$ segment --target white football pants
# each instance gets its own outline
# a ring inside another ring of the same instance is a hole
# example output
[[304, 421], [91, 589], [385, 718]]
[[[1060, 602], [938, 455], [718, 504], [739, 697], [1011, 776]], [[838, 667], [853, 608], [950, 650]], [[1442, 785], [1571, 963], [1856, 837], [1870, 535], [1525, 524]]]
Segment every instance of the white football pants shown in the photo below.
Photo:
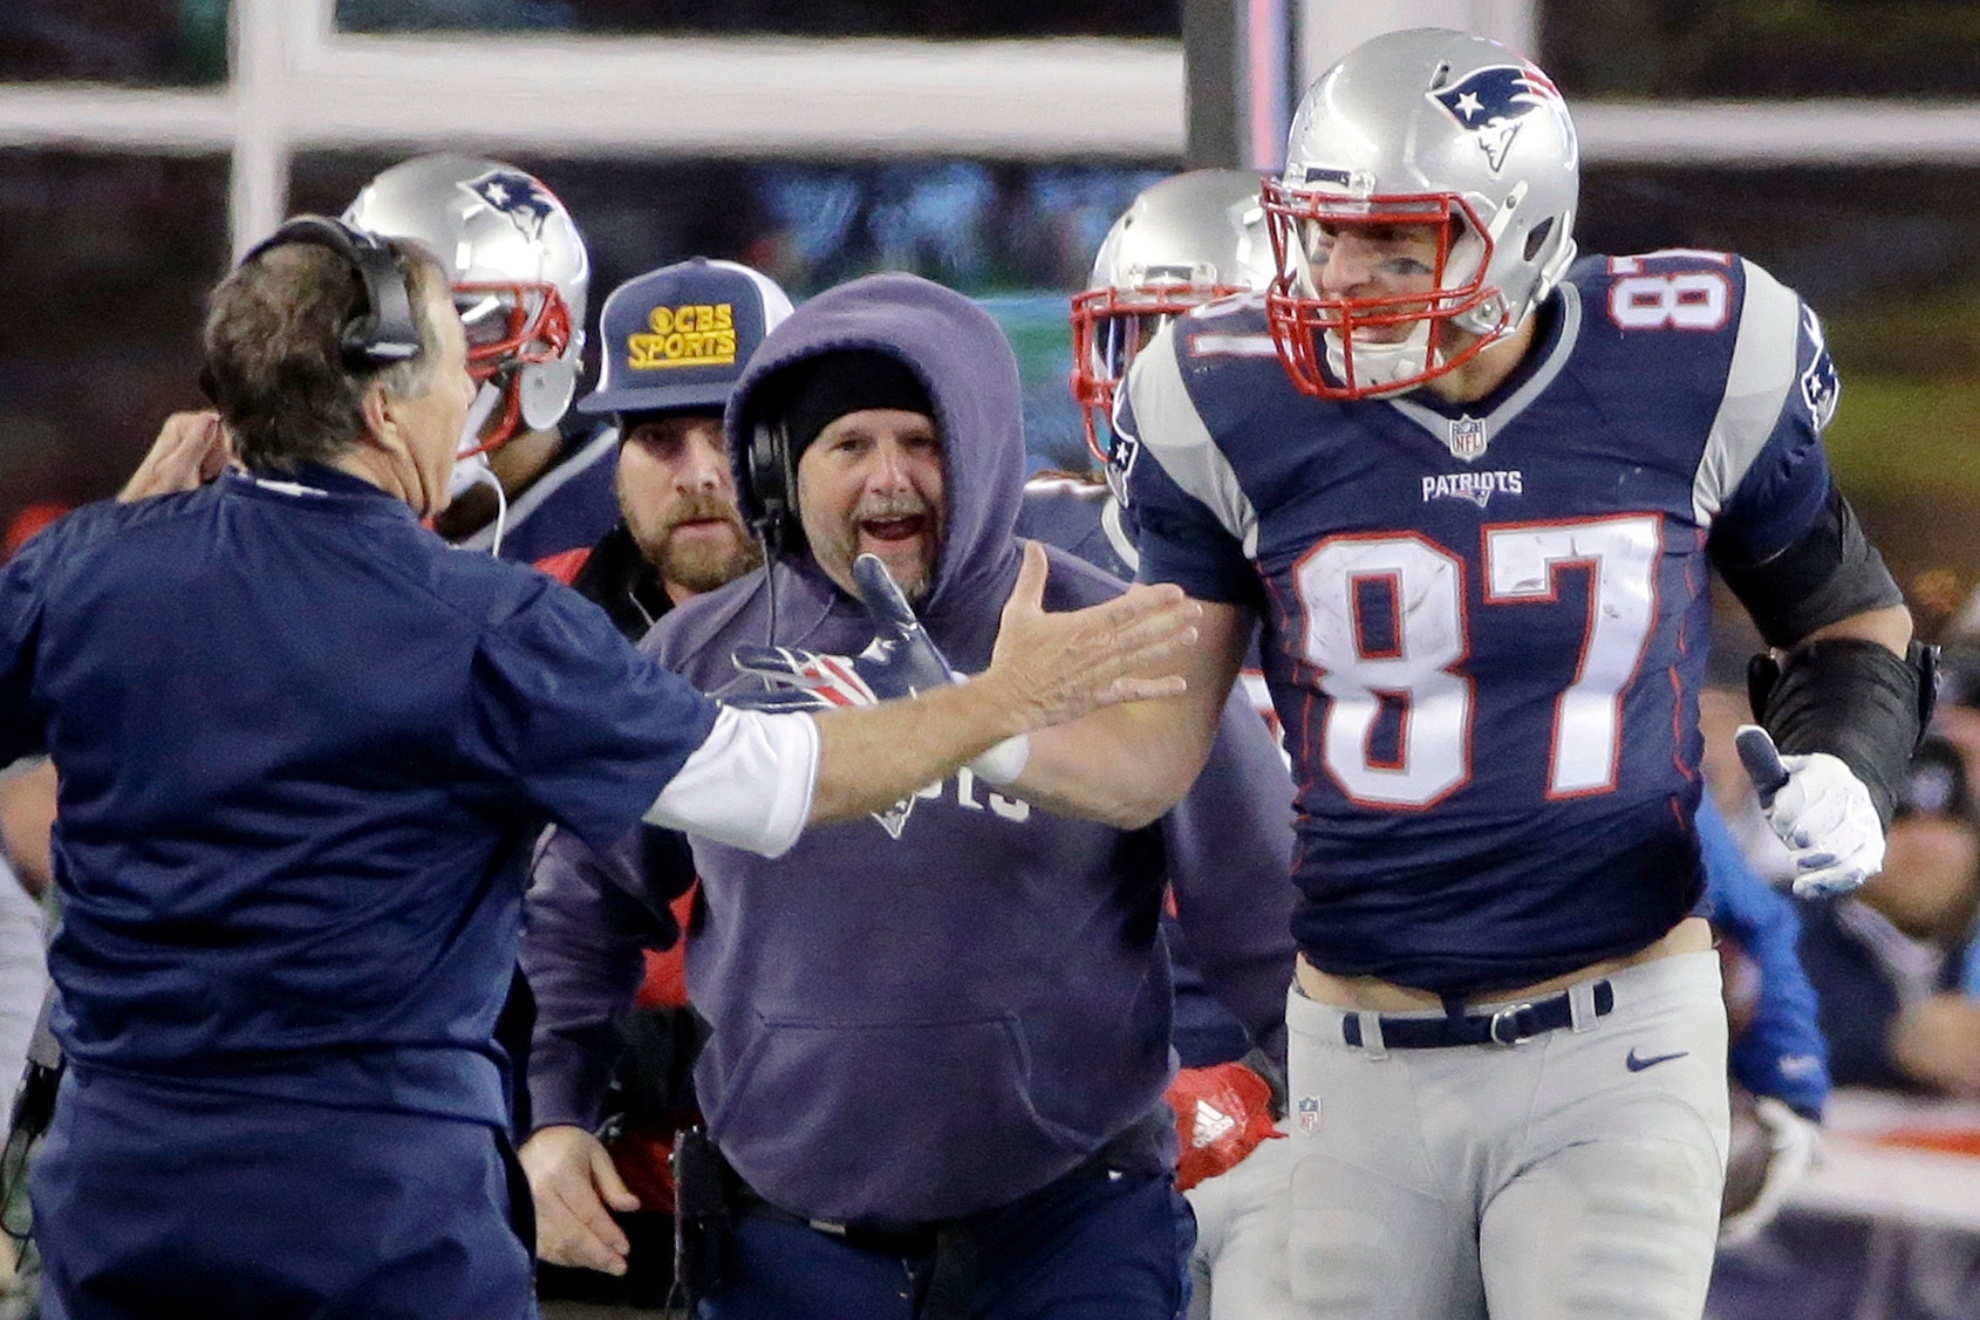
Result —
[[[1321, 1320], [1695, 1320], [1702, 1312], [1715, 1248], [1729, 1127], [1726, 1073], [1727, 1030], [1715, 952], [1668, 956], [1612, 974], [1613, 1011], [1516, 1045], [1397, 1050], [1347, 1046], [1341, 1024], [1346, 1012], [1308, 1000], [1295, 986], [1289, 996], [1289, 1138], [1273, 1156], [1290, 1164], [1285, 1260], [1293, 1315]], [[1264, 1216], [1248, 1215], [1228, 1231], [1249, 1230]], [[1212, 1299], [1227, 1287], [1220, 1260]]]
[[[1286, 1139], [1264, 1141], [1235, 1167], [1190, 1189], [1186, 1194], [1197, 1219], [1197, 1238], [1191, 1261], [1193, 1282], [1189, 1320], [1297, 1320], [1303, 1313], [1292, 1300], [1288, 1259], [1291, 1177], [1296, 1158], [1295, 1144]], [[1288, 1125], [1281, 1121], [1279, 1131], [1288, 1132]]]

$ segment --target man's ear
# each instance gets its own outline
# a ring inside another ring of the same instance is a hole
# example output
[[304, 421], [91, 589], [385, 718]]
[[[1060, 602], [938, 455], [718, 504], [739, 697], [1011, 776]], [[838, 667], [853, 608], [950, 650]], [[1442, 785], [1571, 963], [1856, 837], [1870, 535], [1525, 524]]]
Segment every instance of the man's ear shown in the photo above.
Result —
[[402, 448], [403, 444], [398, 435], [398, 423], [395, 415], [394, 400], [388, 395], [382, 385], [374, 382], [366, 387], [362, 397], [361, 412], [366, 428], [366, 440], [385, 448]]

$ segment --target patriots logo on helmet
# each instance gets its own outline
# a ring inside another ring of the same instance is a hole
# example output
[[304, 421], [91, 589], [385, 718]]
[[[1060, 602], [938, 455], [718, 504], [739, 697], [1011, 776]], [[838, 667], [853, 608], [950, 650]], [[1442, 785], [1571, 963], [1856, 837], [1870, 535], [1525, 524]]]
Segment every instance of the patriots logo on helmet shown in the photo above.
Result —
[[1552, 82], [1532, 66], [1495, 66], [1475, 71], [1457, 83], [1426, 93], [1462, 126], [1473, 132], [1493, 171], [1498, 172], [1527, 115], [1543, 105], [1558, 104], [1562, 97]]
[[541, 236], [544, 225], [557, 209], [558, 203], [535, 179], [518, 171], [495, 169], [459, 184], [492, 209], [506, 216], [533, 242]]

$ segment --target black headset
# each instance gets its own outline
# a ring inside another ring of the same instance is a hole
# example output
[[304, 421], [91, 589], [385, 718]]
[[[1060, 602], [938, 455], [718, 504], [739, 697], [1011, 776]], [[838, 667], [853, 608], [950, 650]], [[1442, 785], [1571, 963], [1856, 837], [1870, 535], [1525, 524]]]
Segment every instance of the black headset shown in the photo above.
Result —
[[380, 236], [333, 218], [305, 214], [286, 221], [274, 233], [250, 249], [239, 264], [246, 265], [275, 247], [307, 243], [330, 249], [344, 259], [360, 278], [364, 295], [339, 332], [342, 363], [351, 371], [372, 371], [411, 360], [421, 352], [421, 339], [412, 309], [412, 295], [407, 276], [401, 272], [390, 248]]
[[[763, 568], [766, 597], [765, 645], [777, 645], [777, 563], [787, 542], [800, 529], [795, 506], [796, 477], [786, 429], [780, 416], [775, 422], [758, 419], [749, 428], [741, 476], [745, 489], [740, 493], [755, 502], [757, 513], [750, 525], [763, 546], [765, 561]], [[763, 678], [766, 688], [771, 686], [769, 678]]]
[[756, 532], [765, 543], [768, 555], [774, 559], [796, 524], [795, 496], [796, 478], [786, 430], [781, 420], [774, 422], [759, 420], [750, 427], [744, 474], [748, 490], [759, 511], [754, 523]]

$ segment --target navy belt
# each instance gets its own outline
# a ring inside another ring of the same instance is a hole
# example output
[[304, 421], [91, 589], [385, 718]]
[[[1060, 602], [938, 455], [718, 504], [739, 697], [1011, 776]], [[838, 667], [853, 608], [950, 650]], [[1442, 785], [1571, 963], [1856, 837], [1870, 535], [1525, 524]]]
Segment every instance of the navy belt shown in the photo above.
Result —
[[[1440, 1018], [1381, 1016], [1379, 1020], [1383, 1047], [1391, 1049], [1425, 1049], [1494, 1044], [1510, 1047], [1545, 1033], [1572, 1025], [1570, 994], [1566, 991], [1540, 1000], [1505, 1005], [1489, 1013], [1453, 1013]], [[1603, 978], [1592, 985], [1594, 1016], [1601, 1017], [1615, 1008], [1612, 983]], [[1348, 1010], [1342, 1020], [1342, 1035], [1347, 1046], [1359, 1048], [1363, 1043], [1361, 1015]]]
[[[745, 1184], [740, 1184], [738, 1197], [740, 1213], [807, 1228], [834, 1237], [850, 1246], [883, 1255], [903, 1257], [933, 1255], [942, 1243], [957, 1240], [958, 1232], [968, 1228], [968, 1218], [923, 1222], [870, 1219], [843, 1223], [803, 1217], [769, 1203]], [[1140, 1166], [1142, 1153], [1151, 1148], [1161, 1149], [1174, 1125], [1173, 1113], [1165, 1103], [1128, 1126], [1097, 1151], [1044, 1188], [1027, 1196], [1042, 1196], [1057, 1188], [1088, 1180], [1117, 1175], [1115, 1169], [1131, 1170]], [[937, 1314], [923, 1307], [922, 1320], [929, 1320]]]
[[752, 1191], [746, 1191], [742, 1201], [743, 1214], [772, 1220], [776, 1222], [809, 1228], [836, 1238], [855, 1248], [883, 1255], [901, 1257], [929, 1256], [935, 1253], [940, 1235], [953, 1226], [953, 1222], [931, 1223], [876, 1221], [849, 1224], [804, 1218], [764, 1201]]

